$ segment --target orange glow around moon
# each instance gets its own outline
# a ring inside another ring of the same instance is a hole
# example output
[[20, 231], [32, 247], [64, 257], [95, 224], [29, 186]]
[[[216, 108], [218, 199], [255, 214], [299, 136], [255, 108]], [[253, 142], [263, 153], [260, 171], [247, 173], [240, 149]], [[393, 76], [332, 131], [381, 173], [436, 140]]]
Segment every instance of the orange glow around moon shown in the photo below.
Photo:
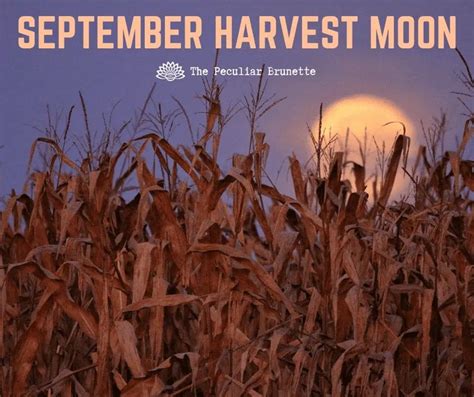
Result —
[[[411, 138], [411, 147], [416, 146], [416, 135], [413, 123], [405, 113], [392, 102], [376, 96], [366, 95], [355, 95], [337, 100], [323, 111], [323, 130], [326, 138], [337, 137], [337, 150], [343, 150], [347, 139], [347, 160], [362, 164], [359, 141], [363, 146], [366, 141], [366, 179], [367, 191], [372, 197], [372, 184], [375, 173], [379, 175], [378, 179], [380, 182], [380, 170], [377, 170], [377, 147], [382, 151], [385, 144], [386, 162], [388, 159], [392, 146], [397, 135], [403, 133], [402, 122], [406, 129], [406, 135]], [[402, 176], [400, 170], [398, 174], [392, 194], [392, 198], [398, 199], [400, 194], [405, 193], [408, 185], [407, 178]], [[345, 176], [353, 183], [350, 171], [346, 170]], [[317, 127], [312, 130], [317, 131]]]

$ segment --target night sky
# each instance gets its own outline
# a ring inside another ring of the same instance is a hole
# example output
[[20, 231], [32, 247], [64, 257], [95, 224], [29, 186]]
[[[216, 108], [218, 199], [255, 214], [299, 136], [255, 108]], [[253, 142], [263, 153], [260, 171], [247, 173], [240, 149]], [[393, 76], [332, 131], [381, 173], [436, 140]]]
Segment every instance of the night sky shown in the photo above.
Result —
[[[287, 99], [260, 121], [259, 130], [266, 132], [272, 148], [269, 164], [270, 172], [276, 173], [286, 156], [294, 151], [304, 158], [308, 156], [306, 123], [314, 123], [320, 103], [329, 104], [347, 95], [368, 94], [383, 97], [393, 102], [419, 126], [420, 119], [427, 123], [443, 109], [448, 113], [450, 137], [461, 130], [465, 119], [461, 114], [465, 111], [453, 91], [463, 91], [458, 75], [464, 70], [454, 50], [369, 50], [369, 15], [434, 15], [457, 15], [457, 44], [468, 60], [474, 60], [472, 25], [474, 14], [472, 0], [386, 1], [329, 1], [228, 1], [115, 1], [105, 4], [89, 1], [3, 1], [0, 9], [1, 93], [0, 102], [0, 191], [3, 195], [12, 188], [22, 188], [31, 142], [41, 134], [34, 127], [43, 128], [47, 125], [46, 104], [55, 112], [66, 111], [72, 105], [79, 105], [78, 90], [82, 92], [86, 101], [94, 130], [102, 130], [101, 113], [110, 111], [115, 102], [120, 101], [115, 113], [115, 125], [119, 125], [140, 107], [152, 85], [156, 82], [155, 98], [168, 110], [176, 106], [170, 96], [175, 96], [186, 106], [196, 129], [204, 122], [202, 102], [197, 98], [202, 91], [202, 82], [196, 78], [188, 78], [170, 83], [155, 79], [155, 71], [164, 61], [177, 61], [186, 68], [192, 65], [211, 67], [214, 59], [213, 36], [214, 15], [287, 15], [359, 15], [359, 22], [355, 29], [355, 49], [317, 50], [228, 50], [221, 53], [220, 64], [229, 66], [240, 65], [260, 67], [263, 63], [277, 67], [311, 66], [318, 70], [317, 78], [270, 79], [268, 92]], [[63, 50], [20, 50], [17, 44], [17, 19], [23, 15], [200, 15], [204, 21], [203, 50], [82, 50], [78, 41]], [[228, 166], [232, 153], [237, 151], [246, 152], [248, 147], [248, 126], [243, 111], [231, 121], [223, 136], [221, 159]], [[246, 77], [227, 80], [222, 97], [223, 107], [239, 102], [258, 79]], [[183, 119], [170, 140], [176, 143], [190, 144], [185, 123]], [[74, 115], [73, 134], [84, 133], [78, 110]]]

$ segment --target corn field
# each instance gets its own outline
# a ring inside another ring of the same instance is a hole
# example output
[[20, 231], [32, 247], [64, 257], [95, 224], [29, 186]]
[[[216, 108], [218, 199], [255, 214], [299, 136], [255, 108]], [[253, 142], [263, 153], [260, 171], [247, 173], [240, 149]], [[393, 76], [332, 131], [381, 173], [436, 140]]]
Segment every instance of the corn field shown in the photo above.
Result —
[[[469, 396], [474, 394], [474, 224], [473, 212], [474, 162], [464, 154], [474, 131], [474, 119], [467, 118], [457, 149], [433, 157], [429, 145], [419, 147], [414, 173], [408, 172], [405, 161], [410, 139], [401, 133], [394, 143], [383, 178], [370, 205], [366, 192], [367, 172], [361, 164], [353, 164], [354, 182], [352, 188], [344, 177], [344, 151], [330, 150], [314, 137], [316, 166], [305, 166], [294, 156], [288, 158], [293, 194], [283, 194], [266, 178], [265, 165], [269, 150], [264, 134], [255, 131], [259, 112], [268, 108], [259, 94], [248, 99], [251, 140], [248, 154], [234, 154], [231, 168], [223, 171], [217, 159], [225, 120], [219, 98], [219, 86], [213, 83], [206, 97], [205, 131], [192, 147], [171, 144], [166, 134], [151, 129], [115, 147], [108, 142], [95, 149], [90, 138], [79, 161], [72, 158], [54, 135], [35, 140], [30, 161], [47, 152], [45, 167], [31, 171], [23, 194], [11, 193], [0, 214], [0, 359], [0, 394], [4, 396], [395, 396]], [[412, 179], [413, 200], [390, 200], [396, 175], [401, 173]], [[80, 95], [87, 132], [89, 128], [84, 100]]]

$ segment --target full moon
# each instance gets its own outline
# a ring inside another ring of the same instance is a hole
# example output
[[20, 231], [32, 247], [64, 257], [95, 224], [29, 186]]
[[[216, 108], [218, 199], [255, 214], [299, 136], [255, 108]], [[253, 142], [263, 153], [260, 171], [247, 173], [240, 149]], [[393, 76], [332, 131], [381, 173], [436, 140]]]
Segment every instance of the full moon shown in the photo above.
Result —
[[[335, 150], [346, 150], [346, 160], [355, 162], [362, 165], [361, 148], [365, 148], [366, 185], [369, 196], [373, 196], [372, 185], [376, 174], [379, 183], [381, 179], [382, 152], [385, 151], [385, 168], [388, 161], [393, 143], [397, 135], [402, 134], [404, 125], [406, 135], [410, 137], [412, 149], [416, 144], [416, 135], [413, 123], [410, 119], [399, 107], [389, 100], [380, 97], [368, 95], [356, 95], [340, 99], [324, 110], [322, 123], [323, 131], [326, 141], [332, 137], [337, 140]], [[399, 198], [399, 195], [407, 192], [408, 184], [408, 178], [403, 176], [403, 171], [399, 170], [391, 198]], [[345, 177], [353, 183], [352, 172], [345, 169]], [[317, 122], [313, 129], [313, 134], [317, 134], [318, 128]]]

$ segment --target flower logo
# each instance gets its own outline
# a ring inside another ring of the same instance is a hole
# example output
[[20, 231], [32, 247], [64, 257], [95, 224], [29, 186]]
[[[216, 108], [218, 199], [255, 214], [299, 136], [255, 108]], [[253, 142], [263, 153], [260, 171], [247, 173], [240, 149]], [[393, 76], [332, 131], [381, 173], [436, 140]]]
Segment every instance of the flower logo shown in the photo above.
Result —
[[177, 63], [173, 62], [165, 62], [157, 69], [156, 74], [156, 78], [163, 80], [166, 80], [170, 82], [177, 80], [183, 79], [185, 76], [183, 68]]

